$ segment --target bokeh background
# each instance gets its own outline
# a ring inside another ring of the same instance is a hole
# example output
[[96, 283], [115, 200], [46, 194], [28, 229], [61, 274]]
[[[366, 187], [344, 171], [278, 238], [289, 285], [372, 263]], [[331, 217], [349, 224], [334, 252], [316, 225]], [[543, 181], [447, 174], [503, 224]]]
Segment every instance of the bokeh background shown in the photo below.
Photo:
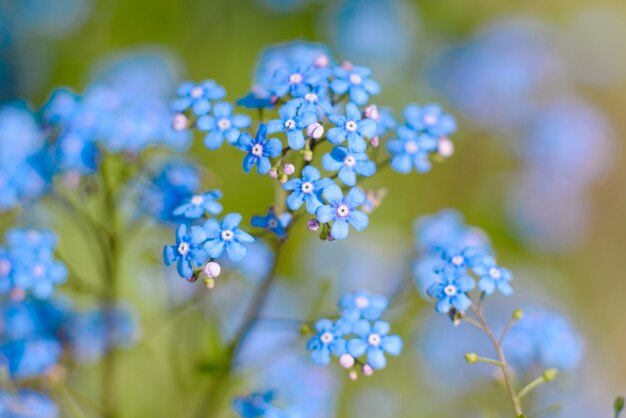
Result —
[[[183, 0], [1, 0], [0, 5], [0, 100], [22, 98], [40, 107], [54, 87], [67, 86], [82, 92], [93, 79], [110, 74], [117, 66], [142, 65], [165, 95], [183, 80], [215, 79], [227, 89], [229, 101], [242, 96], [250, 89], [254, 64], [264, 48], [283, 41], [303, 40], [327, 43], [337, 57], [372, 67], [383, 90], [376, 103], [399, 110], [407, 103], [441, 102], [459, 121], [455, 156], [425, 175], [382, 173], [368, 184], [388, 190], [384, 203], [372, 216], [369, 229], [328, 250], [305, 231], [295, 233], [279, 268], [282, 279], [268, 310], [306, 318], [331, 310], [337, 293], [364, 286], [381, 291], [391, 290], [409, 267], [405, 265], [412, 248], [413, 221], [447, 207], [461, 210], [468, 223], [487, 230], [502, 262], [514, 271], [517, 297], [497, 300], [504, 310], [536, 302], [568, 316], [585, 340], [585, 355], [579, 372], [556, 383], [549, 396], [572, 405], [553, 417], [611, 417], [611, 399], [626, 388], [626, 339], [623, 261], [626, 249], [626, 202], [623, 134], [626, 130], [626, 4], [620, 1], [587, 1], [565, 0], [515, 2], [444, 0]], [[506, 406], [501, 387], [475, 380], [460, 356], [479, 347], [478, 336], [460, 335], [433, 323], [432, 307], [415, 292], [390, 316], [406, 340], [405, 354], [377, 376], [346, 385], [343, 375], [310, 367], [296, 359], [304, 341], [289, 327], [260, 328], [245, 355], [246, 371], [232, 391], [233, 396], [255, 388], [254, 381], [290, 386], [295, 378], [308, 388], [299, 395], [336, 410], [320, 409], [319, 417], [496, 417]], [[219, 340], [217, 328], [227, 331], [229, 317], [238, 315], [254, 280], [231, 280], [182, 312], [171, 307], [197, 290], [153, 264], [147, 269], [138, 259], [156, 260], [169, 232], [149, 225], [125, 254], [122, 299], [136, 309], [141, 331], [140, 342], [122, 354], [118, 390], [124, 416], [187, 416], [202, 395]], [[210, 153], [198, 141], [186, 154], [204, 167], [208, 181], [225, 191], [224, 207], [249, 215], [263, 213], [272, 200], [272, 186], [263, 178], [239, 173], [240, 155], [234, 150]], [[100, 364], [96, 363], [72, 372], [71, 384], [96, 394]], [[50, 219], [71, 243], [72, 224]], [[262, 353], [283, 353], [275, 347], [293, 347], [270, 362]], [[326, 310], [302, 304], [319, 296]], [[88, 252], [78, 269], [90, 276]], [[0, 223], [3, 230], [18, 218], [9, 214]], [[219, 315], [222, 326], [211, 326]], [[40, 222], [41, 212], [30, 217]]]

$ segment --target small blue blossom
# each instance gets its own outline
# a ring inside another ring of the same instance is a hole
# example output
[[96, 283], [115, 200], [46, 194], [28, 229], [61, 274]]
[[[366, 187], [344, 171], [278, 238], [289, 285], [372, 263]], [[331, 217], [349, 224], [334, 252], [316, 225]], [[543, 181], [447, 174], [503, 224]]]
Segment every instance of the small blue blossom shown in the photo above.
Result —
[[288, 103], [295, 106], [298, 110], [298, 114], [313, 113], [321, 120], [324, 116], [333, 113], [333, 106], [329, 96], [327, 86], [321, 86], [311, 87], [302, 97], [298, 97], [291, 100]]
[[187, 279], [191, 278], [193, 274], [193, 266], [200, 267], [206, 261], [207, 255], [202, 246], [208, 237], [207, 231], [202, 227], [196, 226], [192, 226], [189, 231], [187, 226], [183, 224], [177, 227], [176, 236], [176, 244], [165, 246], [163, 254], [165, 264], [169, 266], [178, 261], [177, 270], [180, 276]]
[[220, 214], [223, 208], [221, 204], [215, 200], [222, 198], [222, 192], [218, 190], [213, 190], [202, 194], [193, 195], [184, 203], [173, 211], [173, 215], [178, 216], [183, 216], [187, 218], [194, 219], [202, 217], [207, 213], [214, 215]]
[[242, 418], [287, 418], [287, 414], [282, 411], [271, 403], [275, 401], [275, 394], [273, 391], [263, 392], [264, 393], [255, 392], [245, 397], [236, 398], [233, 402], [233, 407], [236, 413]]
[[212, 111], [212, 115], [205, 115], [200, 117], [196, 123], [197, 129], [207, 133], [204, 139], [204, 143], [207, 148], [214, 150], [220, 148], [225, 138], [231, 145], [236, 143], [241, 133], [240, 129], [248, 128], [251, 124], [251, 118], [243, 114], [233, 114], [233, 107], [230, 103], [222, 102], [214, 105]]
[[317, 120], [316, 114], [311, 112], [304, 112], [298, 113], [298, 109], [293, 104], [286, 104], [279, 109], [280, 119], [269, 121], [267, 125], [267, 133], [272, 134], [279, 132], [285, 132], [288, 138], [288, 143], [289, 147], [295, 150], [303, 149], [306, 141], [302, 129], [313, 123]]
[[444, 113], [439, 105], [431, 104], [420, 108], [418, 105], [413, 104], [406, 107], [404, 111], [404, 115], [408, 127], [418, 132], [428, 134], [436, 138], [448, 136], [456, 130], [456, 121], [451, 115]]
[[351, 152], [345, 147], [337, 146], [329, 153], [324, 155], [322, 159], [322, 165], [325, 170], [330, 171], [338, 171], [338, 177], [345, 185], [352, 186], [356, 186], [356, 174], [360, 175], [364, 177], [369, 177], [375, 174], [376, 170], [376, 164], [368, 159], [367, 153], [361, 152]]
[[365, 202], [365, 194], [358, 188], [352, 188], [344, 198], [341, 188], [335, 184], [331, 184], [324, 188], [323, 196], [329, 203], [319, 207], [316, 212], [317, 219], [322, 223], [334, 222], [331, 228], [331, 234], [334, 239], [344, 239], [348, 236], [349, 230], [348, 226], [352, 225], [356, 230], [360, 231], [366, 228], [369, 222], [368, 216], [362, 212], [355, 209]]
[[273, 92], [279, 97], [283, 97], [288, 93], [293, 97], [300, 97], [305, 95], [308, 91], [310, 86], [316, 86], [322, 79], [322, 73], [316, 68], [312, 66], [306, 67], [282, 67], [277, 70], [273, 78]]
[[275, 106], [278, 100], [277, 96], [270, 94], [272, 93], [259, 86], [255, 86], [247, 95], [237, 100], [237, 105], [243, 107], [252, 109], [256, 109], [271, 108]]
[[298, 178], [292, 179], [283, 184], [283, 189], [292, 192], [287, 198], [287, 205], [291, 211], [299, 209], [305, 202], [308, 213], [314, 214], [319, 207], [323, 205], [320, 195], [326, 186], [333, 184], [332, 180], [327, 178], [321, 179], [320, 173], [314, 166], [307, 166], [302, 171], [302, 178]]
[[202, 116], [207, 114], [211, 108], [211, 101], [222, 99], [226, 94], [225, 89], [212, 80], [207, 80], [200, 83], [186, 82], [180, 85], [177, 90], [179, 98], [172, 105], [174, 111], [181, 112], [191, 108], [192, 112], [197, 116]]
[[346, 321], [340, 320], [335, 323], [328, 319], [320, 319], [315, 324], [316, 335], [309, 339], [307, 343], [307, 348], [311, 353], [311, 358], [314, 363], [320, 365], [328, 365], [332, 354], [338, 357], [346, 353], [346, 341], [343, 337], [350, 332], [350, 324]]
[[372, 324], [366, 320], [359, 320], [353, 324], [352, 332], [359, 337], [348, 340], [347, 345], [347, 352], [356, 359], [366, 354], [367, 358], [367, 363], [374, 369], [383, 369], [386, 365], [386, 359], [385, 354], [396, 356], [400, 355], [403, 347], [402, 339], [396, 335], [388, 335], [390, 327], [388, 323], [384, 321], [377, 321]]
[[279, 139], [274, 138], [266, 139], [267, 133], [267, 126], [264, 124], [260, 124], [255, 138], [254, 139], [246, 132], [242, 133], [239, 139], [239, 146], [244, 150], [248, 152], [243, 161], [243, 166], [244, 172], [249, 173], [253, 166], [257, 164], [257, 170], [259, 174], [263, 175], [268, 173], [271, 168], [270, 158], [275, 158], [279, 156], [282, 150], [282, 144]]
[[50, 298], [56, 286], [65, 282], [68, 274], [66, 266], [62, 263], [54, 260], [52, 252], [46, 251], [38, 251], [27, 256], [22, 254], [18, 256], [18, 264], [13, 275], [14, 287], [25, 289], [30, 289], [35, 297], [42, 299]]
[[352, 66], [348, 69], [341, 67], [336, 67], [334, 71], [335, 79], [332, 81], [330, 86], [333, 92], [340, 95], [349, 93], [350, 101], [363, 106], [369, 99], [369, 95], [376, 95], [380, 93], [380, 87], [378, 83], [370, 79], [371, 71], [369, 68], [356, 66]]
[[353, 293], [343, 295], [339, 301], [339, 309], [340, 307], [342, 317], [351, 321], [355, 321], [359, 319], [374, 320], [379, 319], [388, 306], [388, 302], [386, 298], [382, 296], [370, 293], [366, 291], [358, 291]]
[[219, 258], [226, 251], [231, 261], [238, 261], [244, 258], [247, 253], [247, 249], [244, 244], [254, 242], [254, 238], [249, 234], [238, 227], [242, 220], [242, 216], [237, 213], [232, 213], [225, 216], [220, 224], [217, 220], [213, 219], [208, 220], [203, 226], [207, 239], [204, 244], [204, 248], [209, 257], [213, 259]]
[[357, 106], [353, 103], [346, 104], [346, 116], [335, 114], [329, 115], [329, 120], [337, 126], [328, 130], [327, 137], [330, 142], [336, 145], [343, 143], [347, 138], [349, 150], [353, 152], [365, 152], [367, 145], [365, 138], [375, 137], [376, 131], [376, 123], [371, 119], [366, 119], [362, 120], [361, 114]]
[[510, 271], [497, 265], [494, 257], [489, 254], [476, 255], [472, 261], [472, 269], [480, 278], [478, 282], [478, 288], [485, 293], [490, 295], [497, 289], [504, 295], [511, 295], [513, 292], [510, 282], [512, 278], [512, 275]]
[[272, 206], [268, 211], [266, 216], [253, 216], [251, 220], [251, 225], [255, 227], [262, 228], [275, 234], [280, 239], [286, 239], [287, 237], [286, 229], [291, 223], [293, 219], [292, 214], [286, 212], [277, 217], [275, 209]]
[[388, 151], [392, 154], [391, 166], [396, 172], [407, 174], [413, 169], [421, 173], [429, 171], [431, 167], [431, 163], [428, 158], [429, 154], [433, 153], [437, 148], [437, 140], [433, 137], [427, 134], [419, 134], [405, 127], [397, 128], [398, 138], [390, 140], [387, 144]]
[[41, 393], [27, 389], [21, 389], [16, 392], [8, 392], [0, 389], [0, 416], [8, 418], [60, 418], [60, 409], [49, 397]]
[[432, 298], [438, 299], [436, 306], [436, 310], [441, 313], [448, 313], [452, 307], [459, 311], [465, 312], [471, 304], [471, 299], [465, 294], [475, 288], [475, 281], [461, 270], [448, 267], [444, 267], [439, 270], [439, 281], [431, 284], [427, 290], [428, 295]]

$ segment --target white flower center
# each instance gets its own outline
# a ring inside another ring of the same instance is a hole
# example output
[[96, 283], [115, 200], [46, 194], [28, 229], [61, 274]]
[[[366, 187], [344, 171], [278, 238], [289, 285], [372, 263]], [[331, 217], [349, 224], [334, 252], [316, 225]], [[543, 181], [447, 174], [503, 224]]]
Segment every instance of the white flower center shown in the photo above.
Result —
[[438, 120], [437, 116], [430, 114], [424, 116], [424, 122], [428, 125], [434, 125], [436, 124]]
[[261, 157], [263, 154], [263, 145], [259, 144], [256, 144], [252, 147], [251, 154], [257, 157]]
[[368, 343], [372, 346], [376, 347], [380, 345], [381, 341], [381, 336], [377, 334], [370, 334], [368, 337]]
[[455, 285], [449, 284], [444, 289], [444, 293], [448, 296], [453, 296], [457, 294], [457, 289]]
[[323, 344], [327, 345], [331, 343], [334, 339], [334, 335], [330, 332], [325, 332], [320, 336], [320, 340]]
[[463, 264], [464, 260], [463, 256], [459, 255], [452, 257], [452, 263], [455, 265], [459, 266]]
[[307, 101], [311, 103], [316, 103], [318, 100], [318, 96], [314, 93], [307, 93], [304, 97], [306, 101]]
[[419, 149], [419, 145], [414, 141], [409, 141], [405, 143], [404, 147], [406, 152], [410, 154], [412, 154], [416, 153]]
[[1, 260], [0, 261], [0, 276], [5, 276], [9, 274], [11, 270], [11, 263], [9, 260], [3, 259]]
[[44, 276], [46, 268], [41, 264], [35, 264], [32, 271], [35, 277], [40, 277]]
[[178, 251], [180, 255], [186, 256], [190, 249], [190, 245], [186, 242], [181, 242], [178, 247]]
[[299, 84], [303, 82], [303, 76], [299, 73], [293, 73], [295, 74], [291, 74], [289, 78], [289, 82], [292, 84]]
[[369, 301], [367, 297], [363, 296], [358, 296], [355, 300], [355, 304], [357, 308], [362, 309], [367, 308], [369, 305]]
[[494, 267], [489, 270], [489, 275], [494, 279], [499, 279], [501, 276], [501, 271], [498, 269]]
[[306, 194], [313, 192], [314, 188], [312, 182], [308, 182], [304, 182], [301, 186], [301, 191]]
[[234, 238], [234, 234], [232, 230], [227, 229], [221, 232], [221, 237], [223, 241], [229, 241], [233, 239]]
[[351, 167], [355, 166], [356, 162], [355, 158], [352, 155], [348, 155], [345, 157], [343, 162], [345, 166]]
[[228, 129], [231, 127], [231, 123], [230, 119], [226, 118], [223, 118], [219, 120], [217, 124], [219, 129], [223, 131]]
[[352, 73], [354, 74], [350, 74], [349, 79], [352, 84], [354, 84], [358, 85], [362, 83], [362, 77], [358, 74]]
[[337, 207], [336, 212], [339, 217], [345, 217], [349, 215], [350, 210], [347, 205], [343, 204], [341, 204], [341, 205]]
[[196, 195], [191, 198], [191, 204], [195, 206], [197, 206], [201, 205], [204, 201], [204, 197], [200, 195]]
[[194, 87], [191, 92], [191, 97], [196, 99], [201, 97], [203, 95], [203, 91], [202, 87], [196, 86], [198, 87]]
[[272, 229], [274, 229], [278, 227], [278, 221], [275, 219], [270, 219], [268, 222], [268, 227]]
[[345, 129], [350, 132], [352, 132], [356, 131], [358, 126], [356, 122], [352, 120], [350, 120], [345, 123]]
[[292, 130], [296, 127], [296, 123], [293, 119], [289, 119], [284, 122], [284, 127], [288, 130]]

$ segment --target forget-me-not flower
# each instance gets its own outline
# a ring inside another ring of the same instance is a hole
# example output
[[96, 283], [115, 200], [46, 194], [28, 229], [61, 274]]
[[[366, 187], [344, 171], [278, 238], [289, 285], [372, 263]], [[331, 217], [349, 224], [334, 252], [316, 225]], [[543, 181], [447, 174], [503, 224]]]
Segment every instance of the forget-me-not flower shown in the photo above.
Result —
[[412, 103], [406, 107], [404, 111], [404, 115], [408, 127], [418, 132], [425, 133], [437, 138], [448, 136], [456, 130], [456, 121], [451, 115], [444, 113], [439, 105], [431, 104], [421, 107]]
[[366, 320], [359, 320], [353, 324], [352, 332], [359, 337], [348, 340], [347, 345], [347, 350], [350, 355], [356, 358], [360, 357], [366, 354], [367, 362], [373, 369], [383, 369], [386, 365], [386, 359], [385, 354], [397, 356], [401, 353], [403, 346], [402, 339], [397, 335], [388, 335], [390, 328], [389, 324], [384, 321], [377, 321], [372, 324]]
[[361, 152], [351, 152], [345, 147], [337, 146], [331, 152], [324, 155], [322, 159], [322, 165], [325, 170], [330, 171], [338, 171], [338, 178], [346, 185], [351, 186], [355, 186], [357, 181], [355, 176], [358, 174], [364, 177], [369, 177], [376, 173], [376, 164], [368, 159], [367, 153]]
[[357, 230], [360, 231], [366, 228], [369, 222], [368, 216], [364, 213], [355, 209], [365, 202], [365, 196], [361, 189], [354, 187], [347, 194], [345, 198], [339, 186], [335, 184], [331, 184], [324, 188], [323, 196], [329, 203], [319, 207], [316, 212], [317, 219], [322, 223], [334, 222], [331, 228], [331, 234], [334, 239], [344, 239], [348, 236], [350, 224]]
[[257, 164], [257, 170], [259, 174], [263, 175], [268, 173], [271, 168], [270, 158], [274, 158], [279, 156], [282, 150], [282, 145], [281, 141], [275, 138], [266, 139], [267, 133], [267, 126], [264, 124], [260, 124], [255, 138], [253, 138], [246, 132], [242, 133], [239, 139], [239, 145], [243, 150], [247, 151], [247, 155], [243, 158], [243, 168], [246, 173], [249, 173], [253, 166]]
[[193, 266], [200, 267], [206, 260], [207, 256], [202, 246], [209, 236], [203, 227], [197, 226], [192, 226], [189, 230], [185, 223], [177, 227], [176, 236], [176, 244], [165, 246], [163, 254], [165, 264], [169, 266], [178, 261], [177, 270], [180, 276], [187, 279], [193, 276]]
[[320, 172], [314, 167], [309, 165], [302, 170], [302, 178], [295, 178], [290, 180], [283, 184], [283, 189], [292, 192], [287, 198], [287, 206], [292, 210], [298, 210], [305, 202], [308, 213], [315, 214], [317, 208], [324, 204], [320, 196], [326, 186], [333, 184], [332, 180], [328, 178], [320, 179]]
[[231, 261], [238, 261], [244, 258], [247, 253], [247, 249], [244, 244], [254, 242], [254, 238], [249, 234], [238, 227], [243, 217], [237, 213], [232, 213], [225, 216], [221, 224], [215, 219], [210, 219], [202, 226], [207, 235], [207, 240], [204, 245], [204, 248], [209, 257], [215, 259], [221, 256], [226, 251]]
[[278, 216], [274, 208], [272, 207], [268, 209], [267, 215], [263, 216], [256, 215], [251, 218], [251, 225], [255, 227], [262, 228], [275, 234], [280, 239], [285, 239], [287, 236], [286, 230], [291, 223], [293, 219], [292, 215], [290, 213], [286, 212]]
[[370, 138], [376, 135], [376, 123], [371, 119], [363, 119], [357, 106], [353, 103], [346, 104], [346, 116], [335, 114], [329, 114], [329, 120], [337, 126], [328, 130], [327, 137], [330, 142], [337, 145], [343, 143], [347, 138], [349, 150], [353, 152], [365, 152], [367, 145], [365, 138]]
[[302, 129], [313, 123], [317, 120], [316, 114], [311, 112], [304, 112], [298, 113], [298, 109], [293, 104], [286, 104], [279, 109], [280, 119], [272, 120], [267, 123], [267, 132], [271, 134], [279, 132], [285, 132], [288, 138], [288, 143], [289, 147], [295, 150], [303, 149], [306, 141]]
[[307, 343], [307, 348], [311, 353], [311, 358], [313, 362], [319, 365], [326, 365], [330, 362], [331, 354], [338, 357], [346, 353], [346, 341], [343, 337], [350, 332], [350, 323], [340, 320], [335, 323], [328, 319], [321, 319], [316, 322], [314, 328], [318, 334], [309, 339]]
[[508, 269], [498, 266], [493, 256], [488, 254], [476, 255], [472, 261], [472, 269], [480, 278], [478, 282], [478, 288], [488, 294], [492, 294], [497, 289], [504, 295], [511, 295], [513, 292], [510, 282], [512, 278], [512, 274]]
[[346, 294], [341, 297], [339, 301], [339, 306], [343, 318], [353, 321], [360, 319], [373, 320], [379, 319], [388, 306], [388, 301], [384, 296], [373, 294], [367, 291], [357, 291], [357, 292]]
[[390, 140], [387, 145], [388, 151], [392, 154], [391, 167], [396, 171], [400, 173], [408, 173], [413, 169], [421, 173], [429, 171], [432, 165], [428, 158], [429, 154], [434, 152], [437, 148], [438, 141], [433, 137], [427, 134], [419, 134], [405, 127], [399, 127], [397, 131], [398, 138]]
[[462, 270], [446, 266], [438, 270], [439, 280], [428, 287], [427, 292], [430, 297], [438, 299], [436, 306], [436, 310], [441, 313], [448, 313], [452, 307], [459, 311], [466, 311], [471, 304], [471, 299], [465, 294], [475, 288], [475, 283], [473, 279]]
[[211, 115], [205, 115], [199, 118], [196, 125], [199, 130], [207, 133], [204, 139], [204, 143], [208, 149], [218, 149], [222, 144], [225, 138], [231, 144], [235, 144], [241, 133], [240, 129], [248, 128], [251, 123], [251, 119], [248, 115], [240, 114], [233, 114], [233, 107], [230, 103], [222, 102], [214, 105]]
[[223, 208], [221, 204], [215, 200], [222, 198], [222, 192], [218, 190], [212, 190], [205, 193], [193, 195], [173, 211], [173, 215], [178, 216], [183, 216], [192, 219], [196, 219], [201, 217], [208, 213], [214, 215], [220, 214]]
[[196, 84], [196, 83], [189, 81], [178, 86], [177, 93], [179, 97], [173, 104], [173, 111], [182, 112], [191, 108], [192, 112], [197, 116], [207, 115], [211, 108], [211, 101], [222, 99], [226, 94], [225, 89], [213, 80], [207, 80]]
[[335, 79], [332, 81], [330, 86], [333, 92], [337, 94], [342, 94], [349, 93], [350, 101], [360, 105], [366, 104], [369, 99], [369, 95], [376, 95], [380, 93], [380, 85], [376, 82], [370, 79], [371, 71], [369, 68], [357, 66], [350, 66], [349, 70], [343, 67], [336, 67], [334, 71]]

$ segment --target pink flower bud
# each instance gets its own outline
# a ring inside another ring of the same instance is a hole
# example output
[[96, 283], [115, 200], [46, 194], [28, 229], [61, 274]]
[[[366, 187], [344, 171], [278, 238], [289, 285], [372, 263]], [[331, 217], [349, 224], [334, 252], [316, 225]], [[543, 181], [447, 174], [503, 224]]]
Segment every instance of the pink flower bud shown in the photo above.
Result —
[[448, 138], [446, 137], [440, 137], [438, 143], [438, 152], [441, 157], [447, 158], [453, 155], [454, 151], [454, 145], [452, 141]]
[[373, 148], [377, 148], [380, 144], [380, 139], [377, 135], [370, 140], [370, 144]]
[[366, 376], [370, 376], [372, 375], [374, 371], [372, 367], [368, 364], [364, 364], [362, 367], [362, 373]]
[[363, 116], [368, 119], [378, 120], [380, 118], [380, 114], [377, 105], [373, 104], [371, 104], [364, 109]]
[[278, 173], [276, 169], [274, 168], [273, 168], [268, 172], [269, 177], [274, 179], [278, 178]]
[[348, 374], [348, 378], [353, 381], [356, 381], [358, 377], [358, 376], [355, 370], [351, 370]]
[[204, 270], [203, 270], [205, 275], [210, 278], [215, 278], [219, 276], [221, 272], [221, 267], [217, 262], [211, 261], [205, 265]]
[[283, 165], [283, 172], [287, 175], [291, 175], [295, 173], [295, 166], [292, 164], [290, 163], [286, 163], [288, 164]]
[[182, 113], [179, 113], [175, 114], [172, 120], [172, 128], [176, 131], [181, 131], [187, 129], [188, 125], [188, 121], [187, 117], [183, 114]]
[[352, 367], [354, 365], [355, 361], [354, 357], [349, 354], [345, 353], [347, 354], [342, 354], [339, 358], [339, 364], [344, 368], [348, 369]]
[[320, 55], [314, 60], [313, 65], [318, 68], [325, 68], [329, 66], [330, 62], [329, 57], [326, 55]]
[[316, 219], [310, 219], [307, 223], [307, 229], [310, 231], [314, 232], [319, 230], [320, 224], [318, 220]]
[[308, 137], [314, 139], [318, 139], [322, 137], [324, 133], [324, 127], [319, 123], [316, 122], [311, 124], [307, 126], [306, 132]]
[[349, 61], [343, 61], [341, 64], [341, 66], [344, 70], [349, 71], [351, 71], [353, 67], [353, 64]]

